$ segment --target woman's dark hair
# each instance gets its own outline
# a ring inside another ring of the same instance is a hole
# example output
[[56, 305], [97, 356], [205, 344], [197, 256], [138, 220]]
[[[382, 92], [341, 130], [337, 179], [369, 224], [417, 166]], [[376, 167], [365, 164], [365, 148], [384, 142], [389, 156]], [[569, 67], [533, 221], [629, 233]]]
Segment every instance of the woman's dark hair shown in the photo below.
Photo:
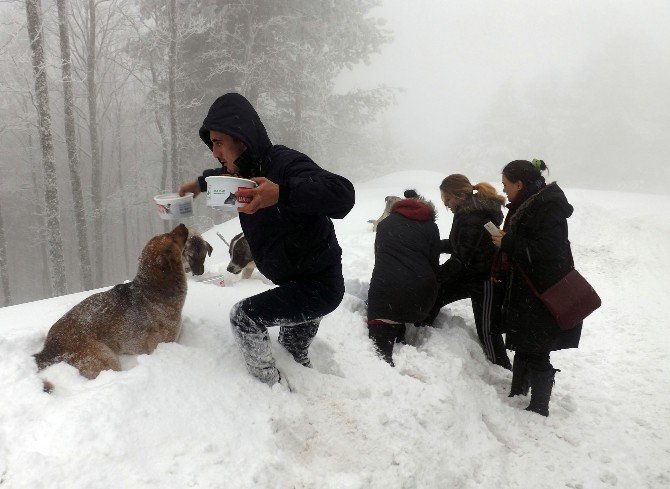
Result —
[[543, 160], [534, 160], [534, 163], [526, 160], [514, 160], [506, 165], [501, 172], [510, 182], [514, 183], [520, 181], [526, 186], [529, 186], [542, 177], [541, 171], [548, 170], [548, 168]]

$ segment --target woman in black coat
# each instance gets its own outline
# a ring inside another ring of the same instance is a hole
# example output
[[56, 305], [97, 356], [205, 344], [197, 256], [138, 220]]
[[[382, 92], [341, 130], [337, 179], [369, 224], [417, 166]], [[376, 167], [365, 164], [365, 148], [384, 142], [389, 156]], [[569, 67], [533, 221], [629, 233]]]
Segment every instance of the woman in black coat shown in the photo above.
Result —
[[378, 223], [375, 242], [375, 262], [368, 294], [368, 320], [369, 336], [373, 341], [381, 357], [393, 367], [392, 354], [394, 343], [404, 338], [405, 323], [421, 322], [428, 314], [437, 294], [437, 280], [436, 276], [439, 258], [439, 231], [435, 222], [436, 213], [433, 204], [419, 196], [412, 189], [404, 193], [406, 198], [398, 201], [392, 206], [390, 215]]
[[488, 360], [510, 370], [511, 365], [506, 353], [502, 335], [491, 331], [499, 305], [496, 301], [490, 274], [495, 249], [484, 226], [489, 221], [498, 226], [502, 223], [503, 215], [501, 210], [506, 198], [498, 194], [493, 186], [484, 182], [472, 185], [467, 177], [455, 173], [445, 178], [440, 186], [441, 196], [444, 203], [454, 214], [452, 225], [448, 239], [442, 240], [440, 252], [451, 254], [446, 262], [439, 267], [438, 278], [440, 284], [437, 299], [424, 323], [432, 324], [442, 307], [458, 300], [470, 298], [472, 305], [478, 337]]
[[578, 347], [581, 331], [581, 324], [570, 330], [562, 331], [548, 310], [530, 288], [529, 282], [541, 293], [564, 277], [574, 266], [568, 234], [567, 218], [571, 216], [573, 208], [568, 202], [565, 195], [555, 182], [547, 185], [541, 172], [547, 168], [543, 161], [515, 160], [504, 167], [502, 174], [503, 189], [510, 201], [509, 210], [501, 235], [493, 237], [493, 242], [502, 252], [494, 268], [494, 274], [502, 278], [505, 284], [505, 295], [502, 314], [502, 329], [506, 332], [507, 348], [516, 352], [514, 359], [512, 385], [510, 396], [527, 393], [529, 386], [531, 390], [531, 402], [527, 409], [548, 417], [548, 406], [556, 370], [550, 364], [550, 351]]

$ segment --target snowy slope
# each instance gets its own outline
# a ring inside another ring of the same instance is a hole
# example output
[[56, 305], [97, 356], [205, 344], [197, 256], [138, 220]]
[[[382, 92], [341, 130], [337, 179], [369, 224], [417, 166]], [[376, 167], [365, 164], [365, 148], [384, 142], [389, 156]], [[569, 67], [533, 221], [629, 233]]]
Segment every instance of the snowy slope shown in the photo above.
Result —
[[[400, 172], [357, 186], [357, 205], [346, 219], [336, 222], [348, 292], [339, 308], [324, 319], [310, 352], [314, 370], [298, 366], [276, 342], [277, 331], [270, 331], [279, 367], [293, 386], [293, 393], [280, 386], [269, 388], [249, 376], [229, 330], [228, 311], [237, 300], [271, 287], [256, 271], [249, 281], [225, 274], [226, 288], [190, 281], [179, 343], [161, 344], [153, 354], [123, 358], [123, 372], [105, 372], [90, 382], [66, 364], [53, 365], [38, 376], [31, 354], [38, 351], [51, 324], [89, 292], [0, 309], [0, 487], [5, 488], [445, 488], [670, 487], [670, 384], [667, 369], [669, 349], [666, 314], [670, 225], [665, 214], [670, 197], [567, 189], [567, 196], [577, 210], [569, 222], [576, 264], [602, 296], [603, 306], [585, 323], [581, 348], [551, 355], [558, 373], [548, 419], [523, 410], [528, 398], [507, 398], [511, 373], [486, 362], [478, 344], [468, 300], [443, 309], [436, 328], [416, 332], [413, 345], [397, 347], [395, 370], [376, 358], [366, 332], [362, 296], [372, 271], [374, 234], [366, 221], [380, 216], [384, 197], [412, 186], [439, 205], [438, 222], [443, 235], [449, 231], [451, 216], [440, 204], [437, 187], [443, 175], [431, 172]], [[215, 234], [216, 229], [228, 239], [239, 231], [239, 222], [233, 219], [204, 234], [216, 250], [205, 266], [210, 274], [224, 273], [228, 250]], [[57, 385], [52, 395], [41, 392], [41, 376]]]

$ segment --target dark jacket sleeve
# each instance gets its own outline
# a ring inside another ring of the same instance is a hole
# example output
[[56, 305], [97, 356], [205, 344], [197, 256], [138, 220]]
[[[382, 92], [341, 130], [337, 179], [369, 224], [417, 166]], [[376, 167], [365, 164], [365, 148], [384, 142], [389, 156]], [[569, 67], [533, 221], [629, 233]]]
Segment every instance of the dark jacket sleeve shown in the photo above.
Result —
[[477, 223], [470, 223], [464, 227], [459, 236], [459, 246], [457, 251], [458, 255], [465, 267], [469, 267], [477, 259], [479, 254], [484, 253], [486, 245], [490, 243], [490, 238], [487, 239], [489, 233]]
[[463, 271], [464, 267], [461, 261], [458, 257], [452, 255], [446, 262], [439, 266], [438, 273], [438, 280], [441, 282], [448, 282], [458, 277]]
[[280, 186], [279, 195], [279, 203], [286, 206], [290, 210], [297, 213], [311, 215], [325, 215], [331, 218], [341, 219], [347, 215], [353, 207], [355, 202], [355, 191], [352, 183], [345, 178], [322, 169], [307, 157], [302, 156], [295, 159], [286, 167], [283, 182]]
[[451, 256], [440, 268], [439, 278], [443, 282], [452, 280], [465, 273], [479, 274], [483, 272], [482, 268], [490, 269], [490, 260], [492, 256], [493, 250], [488, 234], [481, 224], [480, 219], [476, 214], [462, 217], [454, 234], [454, 239], [450, 239]]
[[440, 253], [452, 254], [452, 249], [451, 244], [449, 239], [442, 239], [444, 240], [440, 240], [439, 249]]
[[533, 220], [538, 224], [530, 235], [521, 236], [517, 233], [506, 233], [501, 242], [501, 250], [505, 252], [516, 262], [526, 269], [544, 261], [555, 259], [556, 250], [559, 249], [559, 245], [565, 238], [566, 219], [558, 211], [554, 211], [550, 206], [546, 206], [543, 213]]
[[429, 259], [436, 276], [438, 275], [439, 271], [439, 258], [441, 251], [441, 245], [442, 241], [440, 240], [439, 231], [436, 224], [434, 227], [433, 236], [430, 242]]

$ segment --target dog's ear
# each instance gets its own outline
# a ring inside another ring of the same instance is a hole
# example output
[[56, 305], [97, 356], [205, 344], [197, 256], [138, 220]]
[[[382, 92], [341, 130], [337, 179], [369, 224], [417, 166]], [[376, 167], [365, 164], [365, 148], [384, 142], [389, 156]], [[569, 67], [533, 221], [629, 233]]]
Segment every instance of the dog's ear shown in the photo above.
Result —
[[172, 230], [172, 234], [177, 235], [181, 234], [182, 235], [183, 235], [185, 240], [188, 238], [189, 234], [189, 229], [182, 223], [181, 223]]
[[211, 255], [213, 251], [213, 249], [212, 247], [209, 243], [205, 241], [206, 246], [207, 248], [207, 252], [208, 256], [212, 256]]

